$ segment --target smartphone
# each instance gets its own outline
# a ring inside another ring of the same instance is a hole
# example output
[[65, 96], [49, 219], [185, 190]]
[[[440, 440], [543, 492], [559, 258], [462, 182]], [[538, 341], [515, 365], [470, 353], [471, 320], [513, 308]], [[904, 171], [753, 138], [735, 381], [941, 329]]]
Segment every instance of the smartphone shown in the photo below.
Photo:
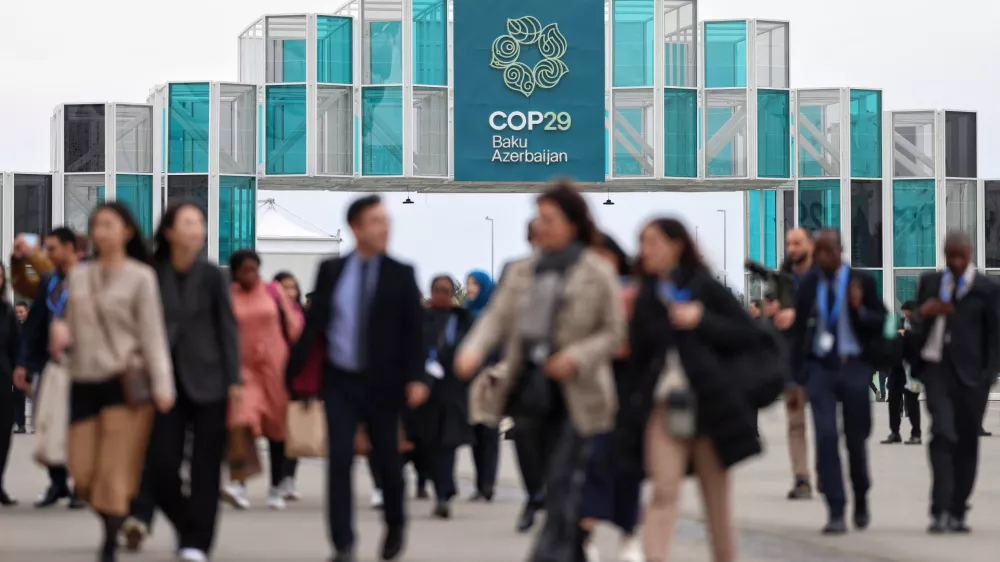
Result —
[[38, 234], [32, 233], [23, 233], [19, 236], [30, 246], [37, 249], [39, 246], [39, 238]]

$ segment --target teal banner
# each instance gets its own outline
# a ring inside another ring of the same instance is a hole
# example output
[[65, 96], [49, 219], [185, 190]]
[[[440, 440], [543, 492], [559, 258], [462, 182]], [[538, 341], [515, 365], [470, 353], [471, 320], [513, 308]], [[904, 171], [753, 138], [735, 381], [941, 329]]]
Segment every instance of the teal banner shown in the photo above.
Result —
[[509, 182], [537, 182], [562, 177], [589, 182], [604, 182], [606, 153], [605, 106], [604, 0], [454, 0], [454, 175], [456, 181]]

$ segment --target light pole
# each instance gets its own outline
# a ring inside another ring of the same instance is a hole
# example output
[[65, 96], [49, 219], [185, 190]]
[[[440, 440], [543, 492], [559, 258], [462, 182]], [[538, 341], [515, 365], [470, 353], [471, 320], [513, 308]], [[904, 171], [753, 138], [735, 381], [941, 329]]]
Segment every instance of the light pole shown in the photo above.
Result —
[[491, 243], [491, 278], [495, 283], [494, 258], [494, 219], [488, 216], [484, 220], [489, 221], [490, 225]]
[[723, 209], [716, 210], [723, 214], [724, 243], [724, 252], [723, 265], [724, 283], [727, 288], [728, 286], [728, 275], [727, 246], [728, 241], [727, 234], [727, 211]]

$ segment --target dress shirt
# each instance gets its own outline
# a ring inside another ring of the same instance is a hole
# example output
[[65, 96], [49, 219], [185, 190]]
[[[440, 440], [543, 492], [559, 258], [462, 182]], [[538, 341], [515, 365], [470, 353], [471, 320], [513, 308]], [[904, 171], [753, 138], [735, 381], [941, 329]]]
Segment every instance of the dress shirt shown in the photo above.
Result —
[[[359, 352], [357, 339], [360, 319], [359, 315], [360, 281], [364, 261], [357, 253], [353, 253], [346, 258], [339, 280], [333, 289], [330, 322], [326, 329], [328, 359], [336, 368], [355, 373], [360, 370], [364, 359], [357, 356]], [[381, 257], [374, 257], [369, 260], [369, 267], [366, 292], [369, 306], [374, 295], [379, 276]]]

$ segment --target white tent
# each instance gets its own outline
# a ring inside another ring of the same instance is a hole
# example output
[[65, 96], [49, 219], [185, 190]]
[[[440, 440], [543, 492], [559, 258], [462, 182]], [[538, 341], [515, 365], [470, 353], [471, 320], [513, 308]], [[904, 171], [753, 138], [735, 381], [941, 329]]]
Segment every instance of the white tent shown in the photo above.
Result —
[[256, 248], [262, 259], [261, 273], [267, 280], [280, 271], [289, 271], [297, 278], [304, 294], [311, 291], [319, 264], [322, 260], [339, 255], [341, 239], [339, 231], [332, 235], [276, 203], [273, 198], [257, 201], [256, 218], [257, 243]]

